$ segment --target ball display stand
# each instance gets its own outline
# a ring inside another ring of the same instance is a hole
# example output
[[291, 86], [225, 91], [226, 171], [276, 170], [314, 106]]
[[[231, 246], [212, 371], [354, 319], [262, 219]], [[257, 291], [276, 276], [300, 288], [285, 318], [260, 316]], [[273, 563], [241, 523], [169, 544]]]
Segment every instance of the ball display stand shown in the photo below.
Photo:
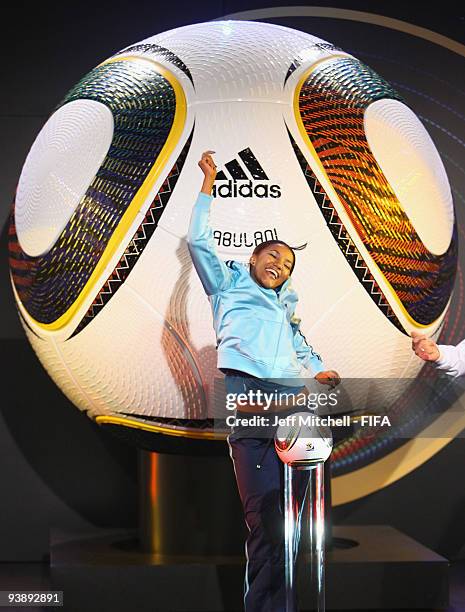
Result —
[[285, 569], [286, 591], [286, 612], [298, 612], [297, 562], [299, 553], [308, 542], [310, 564], [302, 568], [304, 572], [309, 578], [311, 592], [315, 603], [314, 609], [318, 612], [324, 612], [325, 608], [325, 529], [324, 506], [325, 493], [324, 480], [324, 462], [318, 462], [314, 466], [294, 467], [288, 464], [284, 465], [284, 505], [285, 535]]
[[275, 435], [275, 450], [284, 464], [284, 536], [285, 560], [286, 612], [298, 612], [297, 561], [300, 554], [307, 548], [309, 554], [307, 560], [303, 565], [304, 579], [308, 578], [317, 612], [325, 611], [325, 463], [330, 457], [333, 447], [332, 430], [307, 423], [308, 412], [293, 414], [293, 421], [279, 426]]

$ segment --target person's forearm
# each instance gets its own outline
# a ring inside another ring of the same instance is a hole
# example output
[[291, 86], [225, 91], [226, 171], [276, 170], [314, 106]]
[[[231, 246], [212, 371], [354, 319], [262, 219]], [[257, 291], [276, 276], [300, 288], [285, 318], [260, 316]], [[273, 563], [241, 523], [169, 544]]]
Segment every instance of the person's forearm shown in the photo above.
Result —
[[187, 244], [193, 262], [207, 295], [213, 295], [227, 286], [230, 279], [230, 270], [226, 265], [218, 256], [213, 236], [213, 232], [209, 222], [210, 208], [212, 196], [202, 192], [198, 196], [197, 200], [193, 208], [187, 238]]
[[462, 340], [457, 346], [447, 345], [438, 345], [438, 349], [440, 354], [437, 361], [433, 362], [437, 369], [443, 370], [449, 375], [454, 377], [463, 376], [465, 373], [465, 340]]
[[211, 177], [205, 176], [203, 182], [201, 190], [201, 192], [207, 195], [211, 196], [213, 187], [214, 181]]

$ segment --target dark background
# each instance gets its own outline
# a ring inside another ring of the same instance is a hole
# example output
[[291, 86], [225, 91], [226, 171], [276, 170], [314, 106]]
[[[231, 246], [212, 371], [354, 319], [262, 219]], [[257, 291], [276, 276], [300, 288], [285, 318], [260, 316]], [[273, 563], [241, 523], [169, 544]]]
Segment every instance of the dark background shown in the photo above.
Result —
[[[12, 3], [8, 18], [3, 19], [2, 93], [0, 103], [1, 162], [0, 167], [0, 225], [3, 229], [0, 241], [0, 347], [2, 358], [0, 413], [0, 561], [39, 560], [47, 556], [50, 528], [73, 529], [135, 526], [137, 522], [137, 451], [103, 432], [69, 403], [46, 375], [24, 337], [10, 293], [6, 252], [6, 220], [24, 158], [42, 125], [69, 88], [98, 63], [125, 46], [168, 29], [215, 18], [235, 12], [261, 7], [284, 6], [284, 2], [211, 1], [186, 3], [122, 2], [83, 2], [77, 3]], [[334, 509], [335, 523], [390, 524], [451, 559], [465, 556], [465, 488], [464, 483], [465, 441], [457, 438], [419, 469], [390, 486], [356, 502]], [[407, 65], [422, 66], [424, 82], [415, 86], [425, 89], [430, 74], [443, 76], [441, 129], [426, 124], [441, 152], [451, 146], [445, 141], [444, 126], [455, 134], [465, 134], [457, 115], [463, 107], [462, 92], [465, 60], [444, 49], [383, 28], [338, 20], [320, 18], [306, 21], [307, 30], [357, 55], [389, 80], [407, 83], [411, 77]], [[358, 10], [397, 18], [435, 31], [465, 44], [465, 10], [453, 3], [442, 2], [429, 9], [421, 2], [331, 2], [310, 4]], [[236, 516], [227, 529], [242, 531], [241, 511], [228, 458], [225, 451], [211, 460], [222, 463], [223, 475], [217, 489]], [[464, 181], [456, 162], [464, 157], [460, 144], [450, 152], [451, 163], [445, 165], [452, 183], [457, 186], [454, 195], [458, 213], [463, 207], [460, 185]], [[412, 100], [420, 116], [427, 116], [427, 99]], [[458, 328], [452, 342], [465, 335], [465, 328]], [[290, 19], [275, 22], [300, 27]], [[400, 68], [403, 53], [408, 61]], [[242, 551], [242, 540], [238, 538], [238, 550]], [[416, 96], [406, 89], [400, 93]], [[295, 1], [291, 5], [311, 5]]]

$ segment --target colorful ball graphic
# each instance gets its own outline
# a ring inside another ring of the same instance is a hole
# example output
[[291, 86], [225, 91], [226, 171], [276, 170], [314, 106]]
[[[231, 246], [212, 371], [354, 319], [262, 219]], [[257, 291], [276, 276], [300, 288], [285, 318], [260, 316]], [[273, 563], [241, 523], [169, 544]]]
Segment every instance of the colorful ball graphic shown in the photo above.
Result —
[[29, 153], [20, 178], [10, 226], [10, 262], [12, 283], [22, 324], [35, 351], [52, 378], [77, 407], [108, 428], [208, 438], [218, 437], [213, 425], [217, 370], [214, 333], [209, 303], [193, 267], [185, 241], [192, 207], [202, 180], [197, 162], [202, 150], [215, 149], [218, 169], [211, 220], [220, 257], [246, 262], [254, 246], [275, 237], [305, 248], [299, 252], [292, 282], [300, 298], [298, 313], [306, 336], [330, 368], [345, 378], [396, 379], [415, 377], [423, 364], [411, 353], [409, 332], [417, 329], [437, 339], [449, 304], [456, 270], [457, 245], [452, 198], [445, 170], [433, 143], [419, 119], [385, 80], [352, 56], [322, 40], [296, 30], [264, 23], [227, 21], [192, 25], [163, 33], [126, 48], [88, 73], [68, 94], [43, 127]]

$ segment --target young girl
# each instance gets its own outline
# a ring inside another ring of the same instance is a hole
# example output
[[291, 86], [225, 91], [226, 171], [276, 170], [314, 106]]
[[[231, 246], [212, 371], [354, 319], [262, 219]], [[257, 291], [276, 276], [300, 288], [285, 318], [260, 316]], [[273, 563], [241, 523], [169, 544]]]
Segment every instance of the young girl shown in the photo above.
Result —
[[[306, 391], [298, 379], [302, 365], [311, 370], [320, 383], [334, 387], [340, 380], [335, 371], [324, 371], [322, 360], [307, 343], [299, 328], [299, 321], [294, 313], [298, 297], [290, 286], [290, 277], [295, 264], [295, 256], [291, 247], [280, 241], [268, 241], [257, 246], [250, 257], [249, 269], [234, 261], [223, 262], [217, 255], [209, 219], [212, 189], [216, 175], [216, 166], [211, 156], [214, 151], [206, 151], [198, 163], [204, 175], [203, 185], [193, 209], [188, 236], [188, 246], [195, 267], [211, 304], [217, 341], [218, 367], [225, 375], [225, 385], [228, 396], [242, 394], [255, 398], [253, 403], [238, 405], [237, 415], [247, 417], [280, 411], [280, 417], [289, 413], [289, 397]], [[283, 466], [271, 444], [276, 428], [268, 427], [260, 429], [245, 425], [235, 428], [228, 440], [248, 532], [246, 547], [246, 567], [244, 605], [246, 612], [285, 612], [283, 517], [281, 507]], [[257, 406], [257, 400], [264, 396], [276, 398], [280, 394], [287, 398], [285, 407], [278, 401], [269, 406], [266, 413]], [[281, 379], [279, 384], [269, 379]]]

